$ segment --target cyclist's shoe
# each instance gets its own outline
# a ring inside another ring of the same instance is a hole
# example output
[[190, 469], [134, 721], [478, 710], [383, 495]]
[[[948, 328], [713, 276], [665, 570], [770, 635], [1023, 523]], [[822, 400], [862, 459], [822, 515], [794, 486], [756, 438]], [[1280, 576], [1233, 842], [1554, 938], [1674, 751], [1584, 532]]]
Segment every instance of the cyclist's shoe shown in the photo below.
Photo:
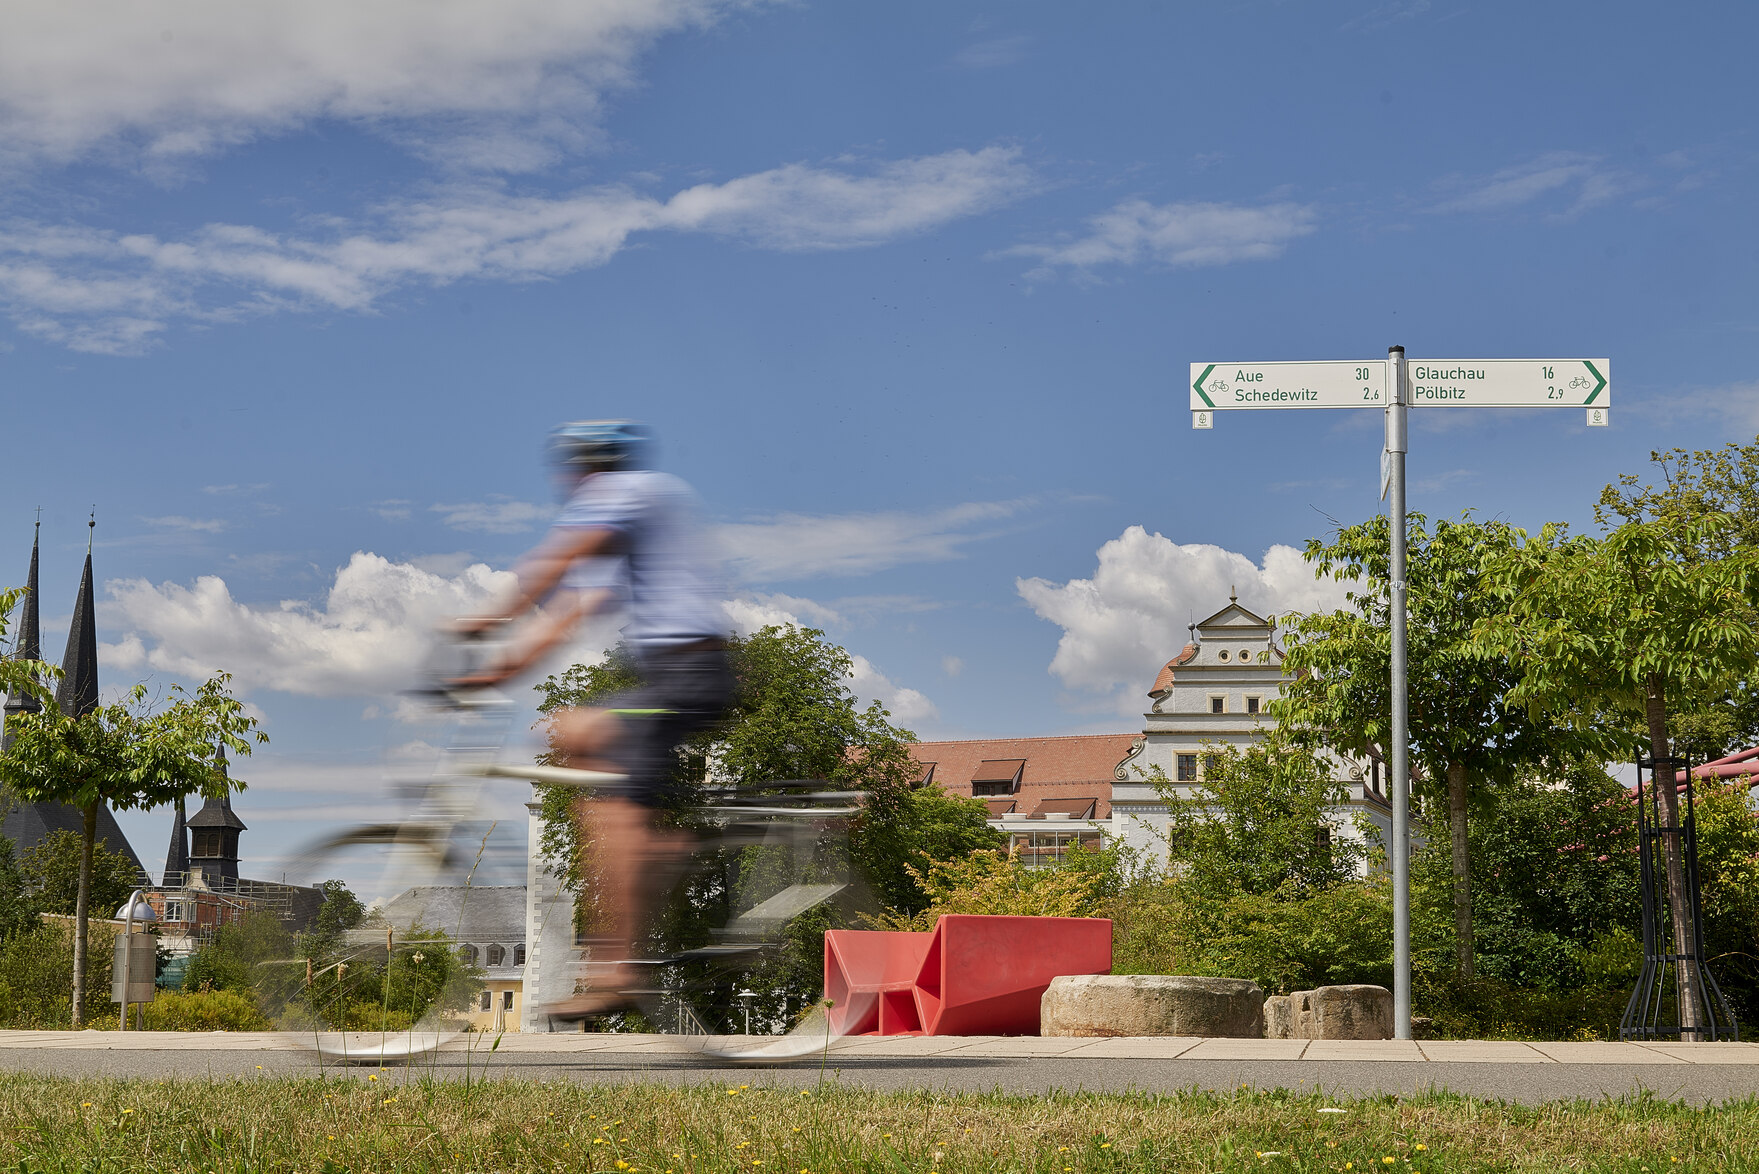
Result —
[[601, 989], [587, 991], [538, 1008], [539, 1016], [571, 1023], [621, 1012], [640, 1010], [634, 992]]

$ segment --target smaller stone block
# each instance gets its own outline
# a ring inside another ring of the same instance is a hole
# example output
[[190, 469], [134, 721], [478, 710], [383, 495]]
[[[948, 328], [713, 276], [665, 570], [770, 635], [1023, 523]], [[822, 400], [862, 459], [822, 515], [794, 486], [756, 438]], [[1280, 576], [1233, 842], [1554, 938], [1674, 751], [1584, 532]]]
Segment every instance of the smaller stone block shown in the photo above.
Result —
[[1367, 984], [1351, 984], [1320, 987], [1311, 991], [1298, 991], [1289, 996], [1292, 1006], [1292, 1030], [1294, 1038], [1325, 1040], [1376, 1040], [1393, 1038], [1393, 995], [1386, 988]]
[[1272, 995], [1265, 1000], [1263, 1015], [1266, 1039], [1288, 1039], [1295, 1038], [1293, 1034], [1293, 1015], [1292, 998], [1288, 995]]
[[1262, 1038], [1262, 993], [1254, 982], [1237, 979], [1152, 975], [1080, 975], [1053, 978], [1041, 1001], [1040, 1035], [1072, 1037], [1191, 1036], [1227, 1038]]

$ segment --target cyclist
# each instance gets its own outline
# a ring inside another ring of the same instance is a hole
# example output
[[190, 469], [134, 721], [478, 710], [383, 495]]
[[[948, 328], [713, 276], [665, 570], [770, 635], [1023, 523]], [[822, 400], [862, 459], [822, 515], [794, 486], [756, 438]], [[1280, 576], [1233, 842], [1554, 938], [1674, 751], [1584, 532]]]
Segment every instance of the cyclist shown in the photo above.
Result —
[[460, 630], [474, 631], [532, 615], [536, 631], [497, 663], [457, 682], [467, 686], [489, 686], [518, 675], [565, 641], [587, 617], [622, 606], [629, 618], [622, 634], [644, 684], [600, 708], [567, 709], [552, 716], [552, 741], [573, 765], [622, 773], [624, 783], [599, 789], [575, 810], [583, 838], [602, 846], [592, 863], [602, 902], [614, 919], [606, 946], [616, 951], [614, 961], [589, 967], [587, 989], [540, 1012], [564, 1019], [601, 1014], [621, 1008], [635, 942], [645, 922], [642, 878], [660, 872], [685, 851], [679, 839], [656, 829], [652, 816], [675, 767], [675, 749], [683, 739], [719, 721], [730, 701], [733, 681], [726, 654], [725, 623], [707, 550], [694, 525], [694, 496], [681, 479], [648, 468], [653, 444], [648, 429], [629, 420], [567, 422], [552, 431], [548, 451], [565, 503], [546, 537], [517, 565], [518, 588], [492, 612], [455, 621]]

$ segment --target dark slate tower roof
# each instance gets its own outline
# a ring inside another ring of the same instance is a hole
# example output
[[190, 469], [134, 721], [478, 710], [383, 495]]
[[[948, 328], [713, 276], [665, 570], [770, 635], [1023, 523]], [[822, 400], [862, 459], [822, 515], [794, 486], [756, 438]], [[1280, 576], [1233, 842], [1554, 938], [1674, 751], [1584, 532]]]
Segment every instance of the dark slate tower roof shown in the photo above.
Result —
[[187, 820], [188, 829], [215, 828], [225, 828], [237, 831], [247, 830], [247, 825], [232, 811], [229, 797], [225, 799], [207, 799], [201, 809]]
[[[64, 675], [57, 691], [57, 703], [64, 714], [71, 717], [83, 716], [96, 708], [98, 699], [96, 635], [91, 542], [88, 538], [88, 550], [62, 666]], [[89, 525], [95, 529], [95, 519]]]
[[[93, 573], [90, 543], [64, 667], [67, 674], [56, 696], [63, 712], [86, 713], [97, 706], [97, 673], [95, 615], [92, 587]], [[0, 793], [0, 835], [12, 841], [18, 854], [31, 849], [57, 830], [83, 834], [83, 818], [78, 809], [64, 803], [46, 802], [18, 803], [8, 794]], [[38, 623], [38, 547], [34, 544], [17, 655], [41, 659]], [[107, 805], [98, 805], [96, 836], [112, 851], [127, 855], [145, 879], [146, 871]], [[9, 698], [7, 713], [28, 712], [38, 708], [34, 701], [27, 707], [16, 708]], [[81, 672], [77, 689], [69, 693], [77, 669]], [[78, 708], [69, 710], [70, 702]]]
[[[39, 566], [40, 522], [34, 535], [25, 595], [12, 657], [21, 660], [41, 660], [39, 609]], [[4, 710], [7, 722], [16, 714], [38, 712], [42, 706], [34, 696], [27, 695], [7, 698]], [[10, 730], [0, 734], [0, 747], [10, 743]]]
[[173, 829], [161, 883], [168, 885], [177, 883], [188, 873], [188, 840], [186, 827], [185, 802], [180, 796], [175, 802]]

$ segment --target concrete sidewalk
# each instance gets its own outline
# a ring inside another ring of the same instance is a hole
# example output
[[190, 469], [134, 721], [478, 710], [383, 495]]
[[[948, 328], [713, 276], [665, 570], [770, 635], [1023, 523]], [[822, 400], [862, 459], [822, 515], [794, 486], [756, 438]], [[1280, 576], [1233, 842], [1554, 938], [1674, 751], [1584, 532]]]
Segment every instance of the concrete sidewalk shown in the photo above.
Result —
[[[1759, 1096], [1759, 1044], [1447, 1041], [1322, 1041], [1178, 1038], [853, 1037], [789, 1062], [761, 1067], [742, 1066], [690, 1051], [674, 1036], [585, 1034], [509, 1034], [489, 1053], [490, 1039], [479, 1037], [472, 1048], [460, 1042], [394, 1069], [400, 1079], [477, 1077], [693, 1083], [730, 1081], [808, 1087], [819, 1081], [821, 1064], [841, 1084], [884, 1090], [913, 1088], [987, 1092], [1235, 1090], [1243, 1085], [1348, 1095], [1411, 1094], [1434, 1090], [1526, 1103], [1650, 1094], [1699, 1105]], [[341, 1066], [316, 1056], [312, 1036], [294, 1033], [0, 1032], [0, 1069], [66, 1076], [169, 1077], [182, 1076], [245, 1077], [364, 1073], [376, 1066]], [[362, 1033], [348, 1041], [355, 1059], [370, 1058], [381, 1037]]]

